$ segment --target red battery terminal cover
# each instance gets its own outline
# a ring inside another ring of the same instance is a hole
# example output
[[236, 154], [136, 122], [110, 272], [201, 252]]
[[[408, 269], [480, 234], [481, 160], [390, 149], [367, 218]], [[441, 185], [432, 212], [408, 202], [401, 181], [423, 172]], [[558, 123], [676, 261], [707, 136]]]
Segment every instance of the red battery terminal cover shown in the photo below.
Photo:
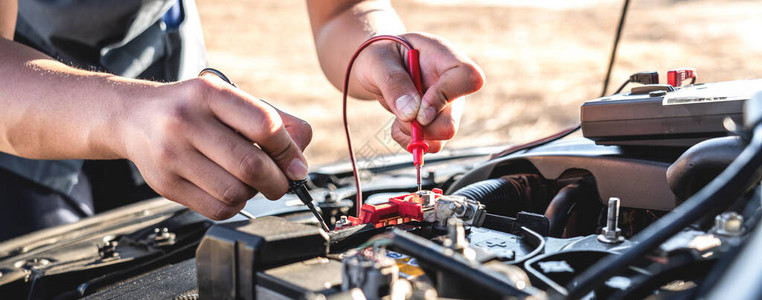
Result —
[[[362, 205], [360, 216], [359, 218], [348, 216], [346, 224], [337, 224], [337, 229], [364, 224], [373, 224], [377, 228], [394, 225], [402, 224], [414, 221], [423, 221], [424, 215], [424, 198], [418, 193], [412, 193], [391, 198], [390, 197], [388, 202], [374, 205], [368, 204]], [[432, 189], [433, 198], [428, 205], [432, 206], [436, 199], [442, 196], [443, 192], [441, 189]]]
[[683, 82], [688, 79], [692, 79], [691, 80], [690, 84], [695, 84], [697, 77], [697, 73], [695, 68], [682, 68], [678, 69], [673, 69], [668, 71], [667, 76], [667, 80], [668, 84], [674, 87], [678, 87], [682, 86]]

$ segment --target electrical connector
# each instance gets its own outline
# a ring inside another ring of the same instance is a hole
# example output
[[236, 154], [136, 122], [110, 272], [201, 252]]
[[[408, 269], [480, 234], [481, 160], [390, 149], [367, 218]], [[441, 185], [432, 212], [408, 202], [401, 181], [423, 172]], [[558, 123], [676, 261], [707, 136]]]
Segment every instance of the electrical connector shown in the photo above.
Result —
[[646, 85], [647, 84], [658, 84], [659, 82], [659, 76], [658, 72], [654, 71], [647, 71], [643, 72], [640, 72], [630, 75], [630, 82], [638, 83]]
[[697, 77], [697, 71], [693, 68], [681, 68], [677, 69], [673, 69], [668, 71], [667, 76], [667, 80], [668, 84], [674, 87], [678, 87], [682, 86], [683, 82], [688, 79], [692, 79], [691, 80], [690, 84], [695, 84]]

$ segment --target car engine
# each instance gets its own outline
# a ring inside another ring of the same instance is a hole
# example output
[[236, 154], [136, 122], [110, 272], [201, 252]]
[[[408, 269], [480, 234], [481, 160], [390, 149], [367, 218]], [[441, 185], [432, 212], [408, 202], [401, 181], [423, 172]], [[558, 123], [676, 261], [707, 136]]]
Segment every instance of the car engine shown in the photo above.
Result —
[[687, 85], [642, 84], [627, 92], [584, 102], [581, 108], [581, 126], [525, 145], [451, 150], [429, 155], [420, 192], [407, 154], [361, 169], [363, 206], [357, 207], [351, 167], [346, 163], [325, 166], [311, 172], [306, 186], [331, 230], [325, 231], [294, 194], [273, 203], [258, 195], [244, 209], [256, 217], [250, 220], [240, 216], [224, 222], [212, 222], [194, 212], [163, 199], [150, 200], [111, 211], [88, 220], [27, 235], [0, 244], [0, 296], [33, 299], [111, 298], [230, 299], [516, 299], [678, 299], [711, 298], [733, 291], [738, 298], [762, 296], [760, 288], [737, 289], [739, 273], [751, 280], [762, 277], [759, 271], [742, 273], [752, 261], [740, 260], [760, 250], [761, 231], [757, 229], [760, 212], [761, 135], [756, 135], [762, 111], [762, 79]]

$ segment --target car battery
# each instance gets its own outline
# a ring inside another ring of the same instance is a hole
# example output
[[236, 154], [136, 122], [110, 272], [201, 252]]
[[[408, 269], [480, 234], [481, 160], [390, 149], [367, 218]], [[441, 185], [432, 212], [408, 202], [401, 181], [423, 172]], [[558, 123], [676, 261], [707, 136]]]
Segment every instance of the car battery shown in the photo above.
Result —
[[635, 87], [628, 93], [618, 94], [585, 102], [581, 108], [581, 127], [584, 136], [602, 145], [689, 147], [706, 139], [730, 135], [733, 123], [742, 124], [744, 102], [757, 91], [762, 90], [762, 79], [698, 84], [677, 88], [667, 85], [654, 84]]

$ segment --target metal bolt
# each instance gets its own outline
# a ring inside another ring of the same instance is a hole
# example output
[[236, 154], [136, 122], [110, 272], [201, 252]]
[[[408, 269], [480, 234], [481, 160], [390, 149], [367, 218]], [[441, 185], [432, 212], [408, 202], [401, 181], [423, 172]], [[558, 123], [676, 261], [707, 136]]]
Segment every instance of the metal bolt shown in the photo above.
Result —
[[153, 246], [157, 246], [159, 247], [173, 245], [175, 242], [176, 237], [175, 233], [169, 232], [168, 228], [164, 227], [165, 228], [155, 228], [153, 233], [148, 236], [148, 240], [150, 241]]
[[118, 257], [118, 253], [116, 251], [116, 247], [119, 243], [115, 240], [107, 240], [104, 245], [99, 245], [98, 250], [99, 256], [104, 259], [116, 257]]
[[598, 236], [598, 240], [604, 243], [613, 244], [620, 243], [624, 241], [624, 239], [621, 235], [621, 230], [618, 226], [619, 209], [620, 205], [620, 199], [615, 197], [611, 197], [608, 202], [607, 221], [606, 227], [603, 228], [601, 232]]
[[618, 222], [620, 202], [620, 199], [613, 197], [609, 199], [607, 217], [607, 228], [611, 230], [612, 229], [617, 228]]
[[323, 198], [324, 202], [329, 203], [334, 203], [338, 201], [339, 199], [335, 194], [335, 192], [331, 191], [325, 191], [323, 194], [324, 197]]
[[715, 217], [715, 224], [712, 230], [715, 234], [727, 236], [737, 236], [743, 234], [744, 230], [743, 227], [743, 223], [744, 219], [742, 215], [738, 214], [735, 212], [725, 212]]
[[448, 209], [453, 213], [457, 213], [459, 212], [459, 208], [458, 203], [454, 202], [450, 202], [448, 206]]
[[38, 269], [46, 266], [50, 264], [52, 262], [51, 261], [45, 258], [33, 258], [28, 260], [24, 261], [17, 262], [15, 265], [16, 268], [20, 268], [28, 270]]
[[339, 227], [345, 226], [349, 226], [351, 225], [351, 221], [349, 220], [347, 216], [341, 216], [339, 220], [336, 222], [336, 226]]
[[463, 225], [463, 221], [456, 218], [452, 217], [447, 220], [447, 228], [448, 232], [447, 239], [444, 243], [445, 246], [459, 252], [468, 247], [468, 241], [466, 238], [465, 230]]
[[422, 206], [425, 207], [430, 207], [434, 205], [435, 203], [435, 195], [433, 192], [429, 191], [421, 191], [416, 193], [421, 199], [422, 201]]

